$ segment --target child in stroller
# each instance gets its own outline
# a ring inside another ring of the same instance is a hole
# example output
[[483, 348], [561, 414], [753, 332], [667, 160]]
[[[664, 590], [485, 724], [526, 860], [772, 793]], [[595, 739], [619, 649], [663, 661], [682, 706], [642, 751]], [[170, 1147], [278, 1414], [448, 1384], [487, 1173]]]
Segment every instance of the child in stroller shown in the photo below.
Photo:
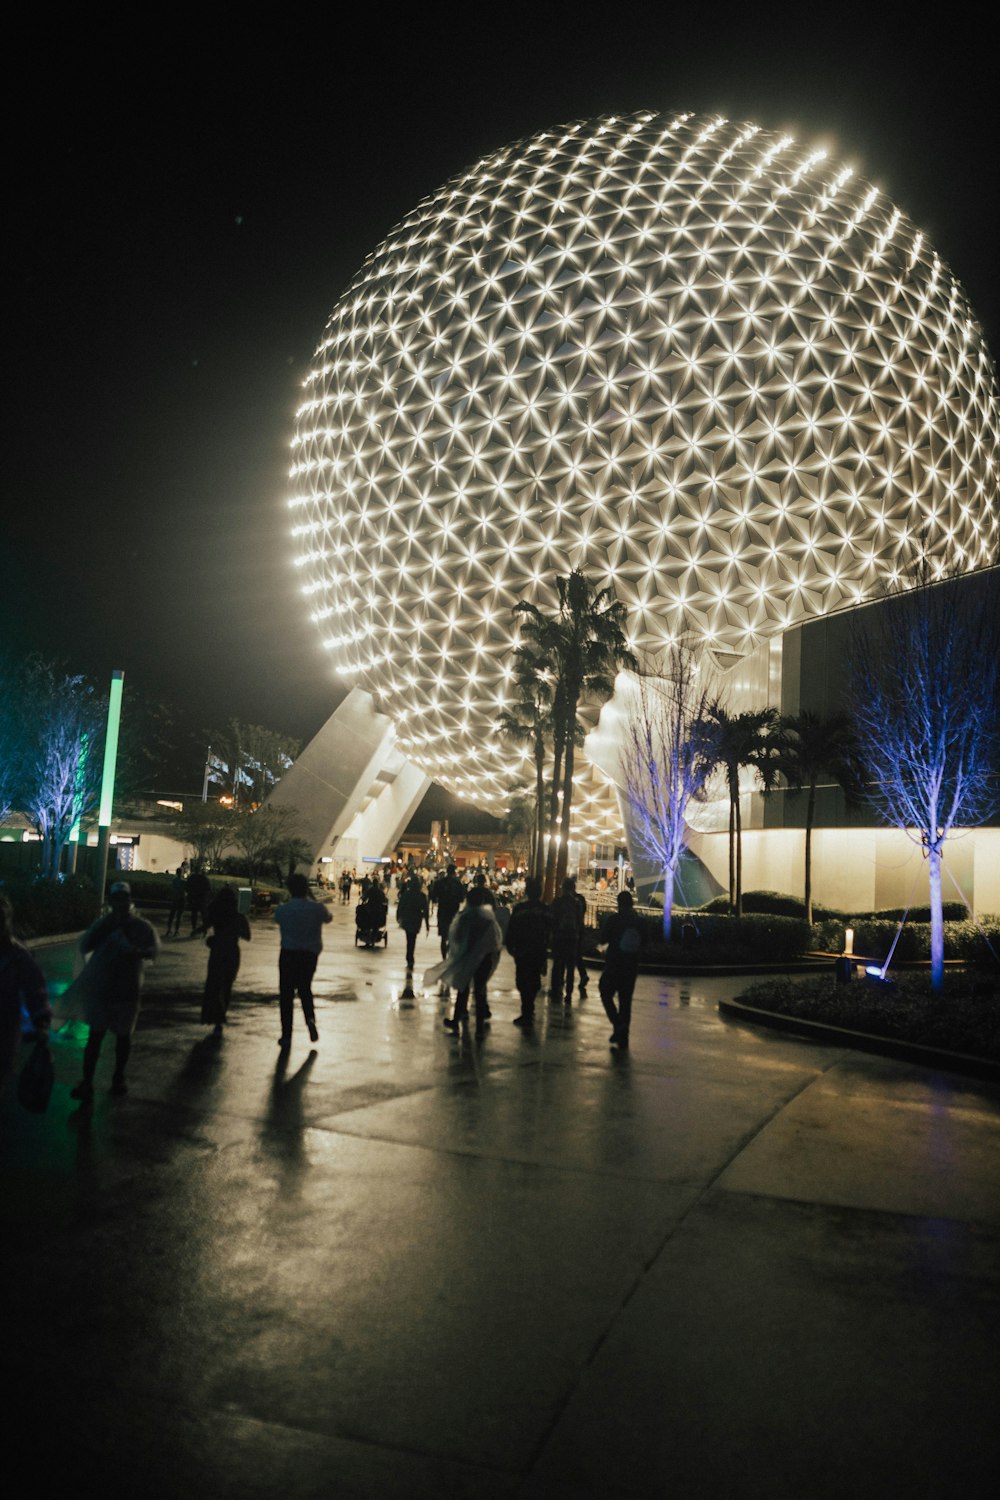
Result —
[[355, 946], [360, 942], [369, 949], [381, 942], [387, 947], [388, 932], [387, 925], [388, 902], [380, 885], [372, 884], [356, 908], [355, 919], [356, 923]]

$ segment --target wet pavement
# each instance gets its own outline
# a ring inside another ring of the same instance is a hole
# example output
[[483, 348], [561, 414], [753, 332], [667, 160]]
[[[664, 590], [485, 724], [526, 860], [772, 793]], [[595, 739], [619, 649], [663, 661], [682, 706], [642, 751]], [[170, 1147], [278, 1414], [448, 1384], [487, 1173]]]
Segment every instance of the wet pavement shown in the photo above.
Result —
[[[986, 1496], [996, 1479], [1000, 1310], [1000, 1092], [994, 1086], [723, 1022], [715, 1003], [740, 989], [739, 979], [639, 979], [630, 1054], [613, 1056], [596, 988], [569, 1010], [545, 1006], [535, 1036], [521, 1035], [508, 958], [491, 985], [492, 1025], [484, 1040], [450, 1038], [436, 994], [403, 999], [402, 934], [392, 930], [388, 951], [354, 950], [351, 915], [339, 906], [317, 977], [319, 1044], [310, 1048], [300, 1016], [288, 1061], [277, 1054], [276, 930], [256, 922], [223, 1043], [213, 1044], [197, 1019], [206, 948], [186, 938], [168, 942], [150, 977], [124, 1101], [107, 1096], [112, 1057], [102, 1058], [95, 1107], [83, 1111], [67, 1095], [79, 1075], [83, 1028], [54, 1042], [58, 1084], [46, 1117], [19, 1111], [8, 1083], [1, 1105], [0, 1212], [9, 1266], [4, 1364], [19, 1393], [6, 1430], [42, 1464], [46, 1484], [154, 1497], [651, 1497]], [[418, 973], [439, 956], [434, 937], [418, 943]]]

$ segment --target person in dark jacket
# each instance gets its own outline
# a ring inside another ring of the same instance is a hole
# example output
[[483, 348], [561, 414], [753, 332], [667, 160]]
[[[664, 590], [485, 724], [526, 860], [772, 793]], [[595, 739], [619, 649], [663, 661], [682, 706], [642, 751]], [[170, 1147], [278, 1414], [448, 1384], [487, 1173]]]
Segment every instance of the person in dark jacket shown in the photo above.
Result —
[[604, 970], [599, 985], [601, 999], [612, 1026], [611, 1045], [625, 1051], [628, 1047], [633, 995], [643, 943], [641, 923], [635, 913], [631, 893], [624, 891], [617, 896], [617, 912], [605, 918], [600, 931], [600, 942], [607, 945]]
[[504, 944], [515, 959], [515, 980], [521, 1003], [521, 1012], [514, 1020], [514, 1024], [529, 1030], [534, 1026], [535, 1003], [546, 970], [548, 949], [552, 927], [550, 912], [541, 900], [541, 882], [535, 878], [529, 878], [525, 884], [525, 899], [516, 904], [510, 916]]
[[33, 1024], [36, 1042], [43, 1044], [47, 1041], [51, 1019], [46, 982], [43, 972], [30, 952], [13, 938], [13, 915], [10, 900], [0, 892], [0, 1084], [13, 1068], [21, 1040], [22, 1006], [26, 1008]]
[[[441, 959], [446, 959], [448, 951], [448, 936], [451, 925], [465, 901], [466, 893], [464, 886], [457, 876], [455, 865], [449, 864], [445, 873], [437, 877], [434, 884], [437, 919], [437, 930], [440, 941]], [[442, 985], [441, 992], [445, 995], [449, 994], [448, 985]]]
[[429, 931], [429, 911], [427, 899], [417, 874], [410, 874], [398, 896], [396, 911], [396, 922], [403, 930], [406, 937], [406, 967], [409, 971], [414, 966], [416, 939], [422, 924]]
[[186, 881], [179, 867], [171, 880], [170, 895], [170, 903], [166, 928], [166, 936], [172, 936], [179, 937], [181, 923], [186, 904]]
[[189, 874], [186, 881], [186, 890], [187, 902], [191, 920], [191, 937], [205, 932], [204, 911], [211, 896], [211, 885], [201, 866], [196, 866]]
[[237, 895], [232, 886], [226, 885], [216, 895], [204, 912], [205, 927], [212, 930], [207, 942], [210, 949], [201, 1014], [202, 1023], [214, 1026], [214, 1037], [221, 1041], [234, 982], [240, 967], [240, 940], [251, 940], [251, 931], [247, 917], [239, 911]]
[[576, 892], [576, 880], [568, 876], [563, 882], [562, 894], [553, 901], [551, 908], [552, 928], [552, 970], [550, 992], [551, 999], [557, 1002], [563, 998], [565, 1005], [570, 1005], [575, 972], [579, 966], [581, 973], [580, 995], [585, 991], [586, 972], [580, 959], [586, 903], [584, 898]]

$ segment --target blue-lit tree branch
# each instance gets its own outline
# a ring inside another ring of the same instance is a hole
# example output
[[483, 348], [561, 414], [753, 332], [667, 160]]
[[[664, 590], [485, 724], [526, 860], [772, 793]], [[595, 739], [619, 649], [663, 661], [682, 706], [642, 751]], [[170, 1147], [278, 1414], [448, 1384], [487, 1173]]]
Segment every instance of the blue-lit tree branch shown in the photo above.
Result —
[[624, 731], [621, 761], [624, 788], [629, 808], [632, 836], [641, 854], [662, 866], [664, 886], [663, 931], [667, 941], [670, 936], [674, 879], [687, 837], [686, 812], [690, 803], [701, 795], [714, 763], [709, 718], [709, 697], [701, 670], [687, 651], [675, 644], [666, 653], [661, 677], [640, 676], [634, 696], [632, 710]]
[[970, 827], [985, 821], [1000, 804], [998, 769], [998, 690], [1000, 679], [1000, 574], [987, 581], [987, 604], [917, 575], [911, 592], [891, 591], [873, 618], [861, 623], [853, 647], [855, 706], [862, 755], [870, 781], [869, 796], [884, 821], [900, 828], [923, 847], [929, 865], [932, 983], [939, 988], [943, 978], [943, 937], [941, 863], [945, 843], [956, 827]]

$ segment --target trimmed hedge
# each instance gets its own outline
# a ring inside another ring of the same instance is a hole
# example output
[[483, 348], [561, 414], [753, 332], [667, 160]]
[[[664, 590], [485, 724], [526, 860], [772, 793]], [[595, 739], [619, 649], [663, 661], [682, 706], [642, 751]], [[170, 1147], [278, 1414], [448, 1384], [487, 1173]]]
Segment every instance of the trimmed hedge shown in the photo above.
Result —
[[[837, 920], [856, 926], [861, 921], [899, 922], [905, 916], [908, 923], [930, 923], [930, 907], [890, 908], [875, 911], [852, 913], [826, 907], [819, 903], [813, 902], [813, 918], [816, 923]], [[804, 918], [804, 903], [800, 898], [783, 893], [770, 891], [752, 891], [744, 893], [742, 900], [744, 913], [762, 913]], [[968, 909], [963, 901], [949, 901], [942, 904], [944, 921], [965, 921], [968, 917]], [[710, 913], [730, 911], [728, 897], [720, 894], [700, 910]]]
[[[758, 914], [789, 917], [804, 919], [805, 907], [801, 898], [773, 891], [751, 891], [743, 893], [742, 902], [744, 914]], [[730, 910], [728, 896], [719, 895], [700, 910], [711, 914], [728, 914]], [[833, 909], [824, 907], [814, 902], [813, 907], [814, 920], [844, 915]]]
[[[831, 919], [815, 925], [813, 931], [815, 947], [821, 951], [840, 953], [844, 949], [846, 924], [854, 927], [854, 953], [882, 962], [887, 958], [897, 933], [898, 921], [858, 919], [850, 923]], [[944, 921], [944, 940], [945, 958], [987, 966], [998, 961], [996, 955], [1000, 954], [1000, 920], [991, 917], [984, 920], [980, 927], [971, 920]], [[930, 924], [907, 919], [900, 933], [893, 955], [894, 960], [902, 962], [927, 961], [930, 957]]]
[[3, 882], [3, 889], [13, 905], [15, 934], [24, 939], [77, 931], [87, 928], [98, 914], [99, 906], [96, 889], [90, 880], [83, 876], [67, 876], [62, 881], [34, 879], [26, 875], [13, 875]]

